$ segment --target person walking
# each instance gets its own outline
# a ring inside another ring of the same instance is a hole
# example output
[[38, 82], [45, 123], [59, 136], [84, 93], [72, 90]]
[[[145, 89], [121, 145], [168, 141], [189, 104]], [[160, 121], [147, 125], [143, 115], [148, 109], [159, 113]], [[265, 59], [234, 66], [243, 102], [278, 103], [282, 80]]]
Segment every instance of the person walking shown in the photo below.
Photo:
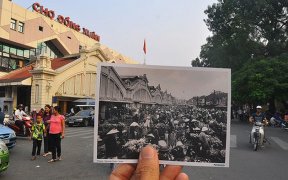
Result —
[[4, 121], [5, 115], [2, 111], [2, 110], [0, 106], [0, 124], [4, 124]]
[[45, 126], [42, 122], [42, 117], [39, 115], [37, 115], [36, 119], [36, 123], [33, 124], [31, 130], [31, 134], [33, 135], [29, 137], [33, 140], [32, 156], [31, 160], [35, 160], [36, 158], [36, 149], [37, 151], [37, 156], [40, 156], [41, 147], [43, 136], [43, 135], [46, 136], [46, 131]]
[[43, 156], [45, 157], [51, 154], [52, 154], [51, 151], [49, 140], [49, 132], [50, 126], [48, 122], [46, 121], [50, 120], [52, 114], [51, 110], [51, 106], [47, 104], [46, 104], [44, 108], [43, 118], [43, 122], [45, 126], [45, 128], [47, 132], [47, 136], [44, 136], [44, 152]]
[[[64, 137], [65, 131], [65, 124], [64, 120], [65, 120], [64, 116], [59, 113], [60, 109], [60, 107], [59, 106], [55, 106], [53, 109], [53, 113], [51, 116], [50, 120], [46, 121], [49, 123], [50, 123], [49, 136], [49, 141], [51, 146], [52, 154], [52, 159], [48, 161], [49, 163], [54, 162], [58, 160], [62, 160], [61, 155], [61, 139], [65, 138]], [[56, 152], [57, 154], [57, 159], [56, 156]]]

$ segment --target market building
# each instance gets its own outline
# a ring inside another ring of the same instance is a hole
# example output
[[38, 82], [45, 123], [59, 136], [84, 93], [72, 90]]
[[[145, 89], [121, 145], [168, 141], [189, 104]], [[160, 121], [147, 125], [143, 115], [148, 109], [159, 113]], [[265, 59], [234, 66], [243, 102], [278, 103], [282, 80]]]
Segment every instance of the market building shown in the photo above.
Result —
[[64, 16], [38, 3], [32, 4], [30, 9], [24, 8], [14, 3], [10, 0], [0, 0], [0, 107], [7, 113], [11, 113], [16, 106], [21, 103], [28, 107], [28, 110], [42, 108], [46, 104], [59, 104], [65, 113], [69, 107], [69, 103], [80, 98], [95, 98], [96, 67], [98, 62], [125, 63], [137, 63], [137, 62], [105, 46], [100, 43], [100, 36], [94, 32], [85, 28], [73, 21], [70, 17]]
[[101, 66], [100, 89], [99, 93], [100, 109], [100, 114], [104, 117], [105, 111], [107, 107], [111, 104], [115, 105], [119, 104], [119, 106], [132, 106], [138, 108], [145, 106], [158, 105], [171, 105], [176, 103], [176, 98], [166, 91], [161, 90], [160, 83], [157, 87], [149, 86], [149, 82], [146, 75], [144, 74], [140, 76], [120, 76], [117, 72], [114, 67], [110, 66]]

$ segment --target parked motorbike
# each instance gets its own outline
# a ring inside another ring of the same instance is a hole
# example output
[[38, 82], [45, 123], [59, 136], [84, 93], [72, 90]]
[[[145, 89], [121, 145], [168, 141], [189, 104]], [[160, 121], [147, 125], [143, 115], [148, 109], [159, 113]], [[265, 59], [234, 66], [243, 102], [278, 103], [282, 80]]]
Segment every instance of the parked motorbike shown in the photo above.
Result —
[[258, 147], [263, 147], [265, 142], [266, 142], [264, 135], [264, 124], [260, 122], [255, 122], [251, 131], [250, 136], [250, 142], [253, 146], [253, 150], [256, 151], [260, 148]]
[[23, 128], [20, 128], [18, 122], [14, 120], [13, 116], [5, 115], [4, 121], [4, 125], [7, 126], [15, 131], [16, 136], [23, 136], [25, 137], [30, 136], [31, 133], [32, 121], [30, 116], [26, 116], [22, 118], [23, 126]]

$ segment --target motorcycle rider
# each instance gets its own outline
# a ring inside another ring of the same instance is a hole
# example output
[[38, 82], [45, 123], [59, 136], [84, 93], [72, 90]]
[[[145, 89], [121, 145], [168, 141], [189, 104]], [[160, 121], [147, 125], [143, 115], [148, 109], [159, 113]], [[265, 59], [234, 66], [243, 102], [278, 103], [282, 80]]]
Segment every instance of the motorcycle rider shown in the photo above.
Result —
[[24, 123], [22, 119], [24, 118], [22, 117], [28, 116], [23, 110], [24, 107], [23, 104], [19, 104], [18, 107], [18, 108], [15, 112], [15, 124], [19, 127], [22, 132], [24, 132]]
[[250, 118], [249, 117], [249, 121], [252, 123], [253, 122], [263, 122], [264, 120], [264, 123], [267, 123], [267, 120], [265, 115], [262, 111], [262, 107], [258, 105], [256, 108], [256, 112], [252, 114]]
[[[249, 120], [252, 124], [254, 122], [258, 122], [262, 123], [263, 122], [266, 126], [268, 122], [265, 115], [262, 111], [262, 107], [258, 105], [256, 108], [256, 112], [251, 115], [249, 119]], [[265, 140], [264, 129], [262, 128], [261, 127], [260, 132], [261, 136], [265, 142]], [[254, 125], [251, 132], [251, 138], [252, 136], [256, 130], [255, 131], [256, 127]], [[250, 141], [251, 143], [251, 139], [250, 137]]]

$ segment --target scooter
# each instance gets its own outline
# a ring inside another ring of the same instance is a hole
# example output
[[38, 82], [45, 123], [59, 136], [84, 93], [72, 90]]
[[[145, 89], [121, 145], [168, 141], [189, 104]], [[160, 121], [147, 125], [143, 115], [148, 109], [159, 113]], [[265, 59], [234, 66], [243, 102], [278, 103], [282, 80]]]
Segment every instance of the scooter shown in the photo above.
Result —
[[5, 116], [4, 121], [4, 125], [9, 127], [10, 128], [15, 131], [16, 136], [22, 136], [26, 137], [30, 136], [31, 132], [32, 123], [31, 118], [30, 116], [26, 116], [22, 118], [23, 124], [23, 129], [20, 128], [17, 124], [17, 123], [12, 116], [6, 115]]
[[258, 147], [263, 147], [265, 142], [266, 142], [266, 140], [264, 136], [264, 124], [260, 122], [255, 122], [251, 131], [250, 136], [250, 141], [249, 141], [253, 146], [253, 150], [256, 151], [260, 148]]

